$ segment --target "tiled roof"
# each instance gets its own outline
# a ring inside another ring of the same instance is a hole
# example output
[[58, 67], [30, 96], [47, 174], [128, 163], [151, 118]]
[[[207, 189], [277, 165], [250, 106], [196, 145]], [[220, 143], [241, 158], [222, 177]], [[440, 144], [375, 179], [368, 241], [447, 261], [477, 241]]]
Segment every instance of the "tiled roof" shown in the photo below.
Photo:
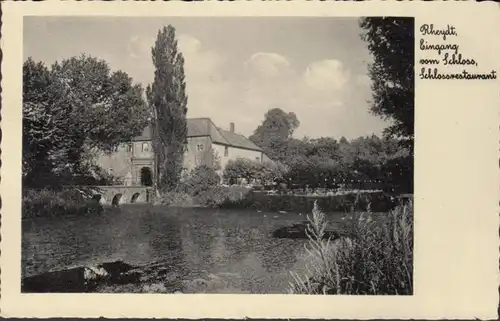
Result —
[[[190, 118], [192, 119], [187, 119], [188, 137], [193, 137], [210, 136], [213, 143], [235, 147], [259, 151], [263, 150], [247, 138], [242, 135], [218, 128], [213, 123], [210, 118]], [[151, 128], [148, 125], [141, 134], [133, 139], [133, 141], [148, 141], [152, 139]]]
[[255, 144], [253, 142], [242, 135], [225, 130], [223, 130], [219, 128], [218, 130], [220, 131], [225, 138], [229, 145], [244, 148], [246, 149], [262, 151], [262, 149]]

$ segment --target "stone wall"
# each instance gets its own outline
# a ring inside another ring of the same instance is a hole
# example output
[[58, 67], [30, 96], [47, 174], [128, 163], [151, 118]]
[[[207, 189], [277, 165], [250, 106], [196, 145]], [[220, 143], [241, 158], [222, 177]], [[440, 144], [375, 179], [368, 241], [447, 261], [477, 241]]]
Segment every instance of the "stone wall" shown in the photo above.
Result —
[[210, 165], [210, 158], [212, 145], [211, 141], [209, 137], [189, 137], [188, 140], [187, 149], [184, 155], [184, 160], [183, 167], [190, 171], [198, 166], [203, 164]]
[[123, 185], [130, 185], [134, 184], [133, 177], [132, 156], [133, 156], [132, 152], [128, 147], [128, 145], [123, 145], [118, 147], [118, 148], [115, 152], [110, 154], [106, 154], [102, 152], [99, 152], [96, 159], [96, 164], [100, 166], [104, 170], [118, 178], [123, 181]]
[[137, 142], [133, 142], [133, 156], [136, 158], [153, 158], [154, 154], [151, 141], [135, 141]]

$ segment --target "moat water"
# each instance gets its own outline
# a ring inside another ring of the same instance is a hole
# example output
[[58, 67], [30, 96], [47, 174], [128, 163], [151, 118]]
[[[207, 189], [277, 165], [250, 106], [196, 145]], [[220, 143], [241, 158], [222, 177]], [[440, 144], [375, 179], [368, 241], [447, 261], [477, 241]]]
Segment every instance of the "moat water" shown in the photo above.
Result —
[[[190, 293], [194, 292], [229, 293], [287, 293], [291, 279], [290, 272], [305, 272], [307, 257], [304, 247], [306, 240], [296, 239], [273, 238], [270, 234], [276, 228], [287, 226], [306, 220], [305, 213], [268, 213], [251, 210], [231, 210], [196, 208], [172, 208], [143, 205], [126, 205], [119, 209], [107, 209], [103, 214], [83, 217], [71, 216], [60, 218], [37, 218], [23, 221], [22, 260], [22, 277], [80, 266], [91, 266], [105, 262], [122, 261], [128, 264], [162, 270], [165, 277], [162, 282], [170, 282], [170, 289]], [[340, 224], [343, 214], [334, 212], [328, 216], [333, 225]], [[100, 291], [123, 292], [134, 291], [130, 287], [120, 288], [100, 289]]]

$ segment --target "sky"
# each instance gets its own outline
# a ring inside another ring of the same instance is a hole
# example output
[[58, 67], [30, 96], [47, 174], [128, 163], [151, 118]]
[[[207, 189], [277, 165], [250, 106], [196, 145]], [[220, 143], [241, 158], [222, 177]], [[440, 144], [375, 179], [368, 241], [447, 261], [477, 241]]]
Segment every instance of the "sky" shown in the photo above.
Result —
[[48, 64], [82, 54], [90, 55], [106, 60], [112, 69], [125, 71], [136, 82], [145, 86], [152, 82], [154, 74], [151, 56], [151, 50], [159, 29], [169, 24], [175, 27], [179, 48], [185, 58], [185, 71], [188, 99], [188, 118], [209, 117], [221, 128], [227, 129], [230, 122], [234, 122], [236, 132], [249, 136], [262, 122], [267, 111], [273, 108], [280, 108], [286, 112], [294, 112], [301, 123], [293, 136], [352, 138], [374, 134], [379, 135], [388, 124], [368, 111], [371, 97], [370, 80], [367, 75], [367, 65], [371, 60], [367, 45], [359, 36], [361, 32], [357, 18], [319, 17], [96, 17], [24, 17], [23, 56]]

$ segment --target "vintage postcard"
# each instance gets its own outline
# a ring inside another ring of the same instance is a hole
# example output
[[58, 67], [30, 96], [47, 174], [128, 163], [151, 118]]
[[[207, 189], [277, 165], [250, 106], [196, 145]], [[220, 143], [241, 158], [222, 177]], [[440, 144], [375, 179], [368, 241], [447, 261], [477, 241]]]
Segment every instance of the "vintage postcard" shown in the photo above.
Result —
[[500, 6], [493, 3], [454, 2], [420, 3], [309, 1], [161, 2], [154, 1], [86, 2], [2, 2], [1, 185], [1, 316], [11, 317], [316, 318], [360, 319], [383, 318], [496, 318], [498, 303], [499, 98]]

